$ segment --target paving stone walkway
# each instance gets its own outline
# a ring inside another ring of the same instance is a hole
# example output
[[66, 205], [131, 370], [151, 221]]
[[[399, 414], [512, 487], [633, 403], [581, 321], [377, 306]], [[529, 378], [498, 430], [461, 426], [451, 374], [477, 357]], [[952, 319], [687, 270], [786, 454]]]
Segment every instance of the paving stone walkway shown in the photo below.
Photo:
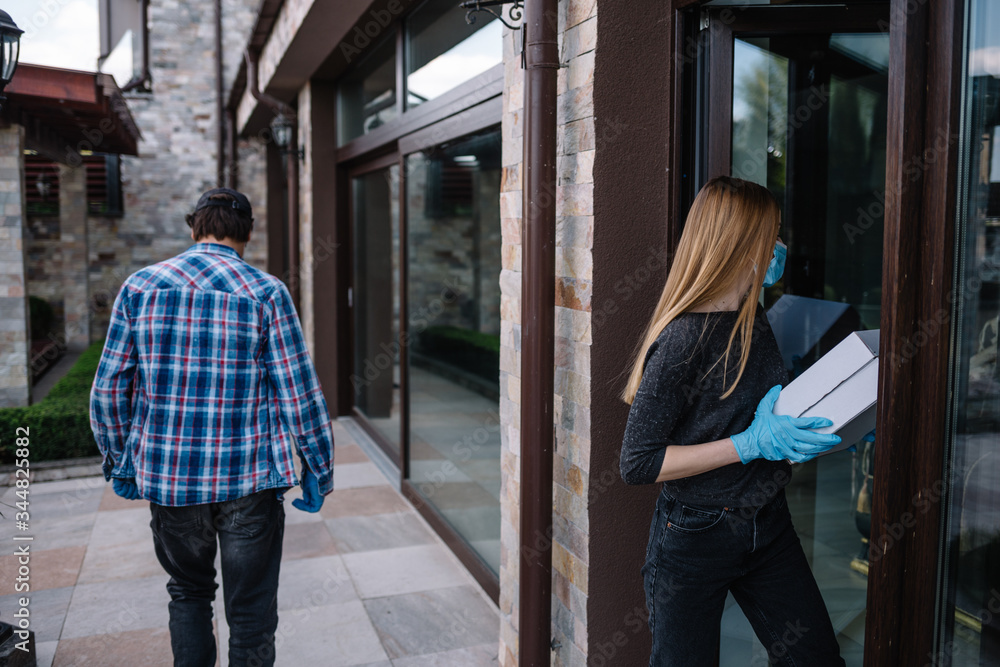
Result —
[[[286, 493], [286, 523], [278, 602], [277, 666], [474, 667], [496, 665], [499, 621], [498, 610], [444, 544], [392, 486], [339, 423], [335, 423], [335, 490], [318, 514], [308, 514], [290, 507], [298, 489]], [[29, 531], [16, 531], [14, 517], [15, 488], [7, 488], [0, 499], [0, 554], [14, 554], [14, 534], [34, 536], [31, 545], [29, 607], [40, 667], [169, 666], [172, 662], [169, 640], [166, 577], [153, 553], [148, 502], [119, 499], [100, 476], [31, 484]], [[0, 555], [0, 618], [9, 622], [18, 606], [16, 555]], [[220, 641], [220, 666], [226, 666], [227, 630], [220, 588], [215, 606], [216, 628]]]

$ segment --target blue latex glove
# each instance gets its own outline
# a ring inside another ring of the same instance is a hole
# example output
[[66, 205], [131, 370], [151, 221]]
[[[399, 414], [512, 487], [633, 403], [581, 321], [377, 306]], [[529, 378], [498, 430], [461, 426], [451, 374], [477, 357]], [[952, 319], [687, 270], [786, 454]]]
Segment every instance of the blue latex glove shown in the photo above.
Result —
[[134, 478], [125, 479], [117, 478], [113, 478], [113, 490], [119, 496], [128, 500], [135, 500], [140, 498], [136, 482]]
[[300, 484], [302, 488], [303, 497], [292, 500], [292, 505], [299, 510], [312, 513], [315, 513], [319, 511], [324, 501], [324, 496], [320, 494], [318, 487], [318, 480], [303, 460], [303, 472]]
[[820, 434], [807, 429], [821, 428], [832, 425], [832, 420], [819, 417], [807, 417], [795, 418], [787, 416], [778, 416], [773, 413], [773, 407], [781, 390], [781, 385], [775, 385], [758, 404], [753, 422], [747, 430], [730, 437], [741, 460], [745, 464], [752, 460], [759, 458], [775, 461], [786, 459], [795, 462], [804, 462], [840, 443], [841, 438], [833, 434]]

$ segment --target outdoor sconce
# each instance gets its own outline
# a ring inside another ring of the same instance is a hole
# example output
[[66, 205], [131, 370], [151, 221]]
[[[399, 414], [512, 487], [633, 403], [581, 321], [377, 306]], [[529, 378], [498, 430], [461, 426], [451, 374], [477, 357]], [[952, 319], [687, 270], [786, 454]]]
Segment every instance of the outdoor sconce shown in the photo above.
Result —
[[[512, 30], [519, 30], [520, 26], [515, 24], [521, 20], [523, 11], [523, 4], [524, 0], [467, 0], [461, 3], [460, 7], [467, 10], [466, 15], [466, 22], [469, 24], [474, 24], [476, 19], [475, 14], [479, 12], [486, 12], [492, 15], [498, 19], [507, 27]], [[509, 18], [514, 24], [508, 22], [502, 17], [503, 11], [502, 7], [507, 4], [511, 4], [508, 13]], [[499, 12], [493, 10], [491, 7], [500, 7]]]
[[270, 127], [275, 144], [283, 154], [288, 154], [293, 152], [298, 155], [300, 160], [304, 160], [304, 150], [300, 148], [296, 149], [290, 147], [296, 124], [295, 117], [280, 112], [271, 122]]
[[19, 51], [19, 40], [24, 31], [17, 26], [7, 12], [0, 10], [0, 103], [6, 99], [2, 92], [12, 79], [18, 63]]

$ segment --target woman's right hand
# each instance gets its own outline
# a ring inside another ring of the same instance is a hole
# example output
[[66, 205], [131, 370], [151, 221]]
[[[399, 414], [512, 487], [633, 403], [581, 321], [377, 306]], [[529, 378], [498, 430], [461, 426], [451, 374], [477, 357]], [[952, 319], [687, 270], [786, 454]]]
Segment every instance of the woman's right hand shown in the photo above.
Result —
[[807, 417], [795, 418], [787, 416], [778, 416], [773, 413], [773, 407], [781, 390], [781, 385], [775, 385], [758, 404], [753, 422], [747, 430], [730, 438], [743, 464], [758, 458], [776, 461], [785, 459], [795, 462], [806, 461], [826, 451], [841, 442], [841, 438], [834, 434], [821, 434], [807, 429], [823, 428], [832, 425], [833, 421], [820, 417]]

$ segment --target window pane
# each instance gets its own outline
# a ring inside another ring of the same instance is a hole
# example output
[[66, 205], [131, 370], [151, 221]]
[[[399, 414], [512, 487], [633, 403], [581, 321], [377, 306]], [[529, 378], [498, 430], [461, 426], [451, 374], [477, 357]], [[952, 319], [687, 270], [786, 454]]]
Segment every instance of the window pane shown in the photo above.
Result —
[[[953, 293], [954, 339], [952, 365], [954, 371], [950, 442], [950, 479], [946, 517], [945, 578], [940, 606], [945, 612], [938, 652], [951, 657], [950, 665], [1000, 665], [1000, 378], [997, 363], [1000, 298], [1000, 143], [1000, 5], [995, 2], [972, 0], [967, 5], [967, 68], [962, 101], [962, 133], [959, 145], [956, 236], [959, 252]], [[934, 489], [930, 501], [941, 499], [941, 489]]]
[[406, 160], [408, 259], [409, 438], [410, 480], [493, 570], [499, 573], [500, 485], [499, 369], [501, 236], [499, 211], [501, 150], [500, 132], [493, 131], [433, 150], [412, 154]]
[[390, 453], [398, 457], [401, 437], [400, 414], [399, 319], [399, 167], [395, 165], [385, 169], [354, 178], [352, 192], [354, 247], [354, 372], [351, 379], [355, 392], [355, 405], [390, 445]]
[[397, 117], [396, 86], [396, 60], [395, 37], [391, 36], [385, 40], [355, 69], [341, 79], [338, 92], [338, 140], [340, 145], [365, 134]]
[[407, 107], [411, 108], [432, 99], [500, 63], [502, 59], [501, 22], [484, 12], [476, 13], [476, 22], [470, 25], [465, 21], [465, 12], [458, 9], [455, 0], [431, 0], [413, 14], [407, 25]]

